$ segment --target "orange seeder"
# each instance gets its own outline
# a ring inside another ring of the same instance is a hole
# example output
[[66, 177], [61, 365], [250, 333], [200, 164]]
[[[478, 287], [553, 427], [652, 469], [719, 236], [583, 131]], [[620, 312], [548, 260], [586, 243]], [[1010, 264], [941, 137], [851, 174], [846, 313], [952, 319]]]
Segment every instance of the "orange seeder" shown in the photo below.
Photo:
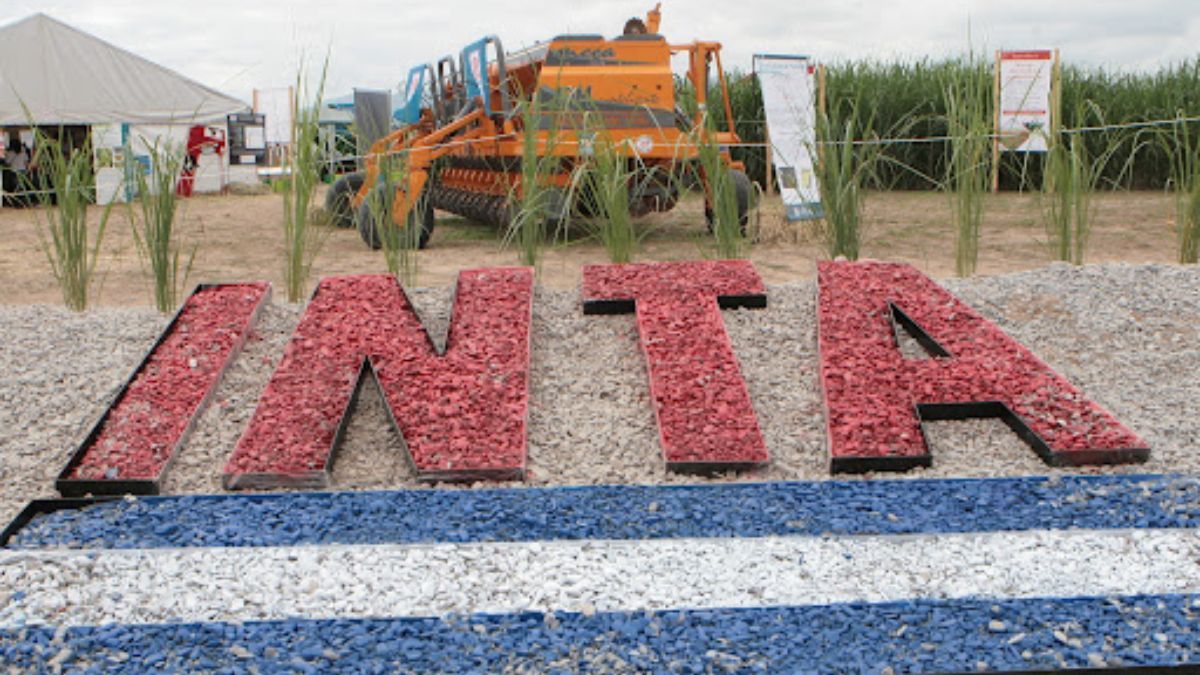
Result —
[[[629, 19], [622, 35], [609, 40], [599, 35], [562, 35], [527, 49], [506, 54], [499, 39], [492, 35], [465, 47], [456, 60], [451, 56], [411, 69], [406, 82], [407, 123], [374, 143], [358, 171], [341, 177], [328, 192], [325, 205], [340, 227], [356, 225], [365, 242], [376, 249], [381, 243], [371, 208], [391, 207], [391, 222], [401, 227], [420, 227], [419, 245], [424, 248], [434, 226], [433, 209], [439, 209], [506, 228], [523, 193], [522, 182], [532, 176], [550, 191], [544, 207], [546, 219], [558, 220], [586, 208], [571, 180], [601, 140], [627, 159], [631, 214], [635, 217], [674, 208], [687, 167], [695, 165], [701, 143], [715, 143], [734, 187], [739, 217], [745, 223], [751, 188], [742, 164], [733, 160], [727, 147], [737, 141], [718, 42], [700, 41], [672, 46], [658, 32], [661, 16], [658, 5], [643, 19]], [[690, 117], [677, 103], [671, 56], [688, 54], [688, 77], [698, 104]], [[708, 84], [714, 62], [726, 120], [724, 131], [706, 123]], [[533, 151], [539, 162], [559, 158], [538, 171], [521, 170]], [[707, 200], [711, 201], [710, 177], [700, 172]]]

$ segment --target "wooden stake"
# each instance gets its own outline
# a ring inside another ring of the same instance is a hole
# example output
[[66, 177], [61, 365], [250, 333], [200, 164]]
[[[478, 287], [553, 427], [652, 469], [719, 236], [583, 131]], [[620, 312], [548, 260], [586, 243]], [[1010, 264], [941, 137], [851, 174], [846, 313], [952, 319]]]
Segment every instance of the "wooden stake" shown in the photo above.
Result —
[[1056, 139], [1058, 133], [1061, 128], [1061, 65], [1059, 53], [1059, 49], [1055, 47], [1053, 60], [1051, 86], [1051, 126], [1052, 134]]
[[823, 64], [818, 66], [818, 93], [817, 108], [818, 112], [824, 112], [826, 108], [826, 69]]
[[[824, 65], [819, 65], [817, 72], [817, 108], [816, 112], [818, 116], [827, 113], [826, 108], [826, 102], [825, 77], [826, 73]], [[820, 161], [822, 153], [824, 152], [824, 146], [819, 143], [815, 146], [819, 157], [812, 158], [814, 162]]]
[[[773, 154], [770, 140], [769, 127], [766, 120], [765, 107], [764, 105], [764, 117], [762, 121], [763, 127], [763, 138], [765, 146], [765, 182], [764, 191], [767, 196], [774, 196], [774, 182]], [[758, 78], [757, 69], [758, 56], [756, 55], [753, 61], [753, 69], [752, 76]], [[761, 92], [761, 79], [759, 79], [760, 89]]]
[[764, 131], [763, 135], [765, 144], [765, 161], [766, 180], [765, 192], [769, 196], [774, 196], [775, 185], [773, 163], [773, 155], [772, 146], [770, 140], [769, 128], [764, 120]]
[[999, 189], [1000, 151], [1001, 90], [1001, 73], [1002, 51], [996, 49], [994, 67], [994, 84], [993, 88], [994, 100], [994, 127], [992, 143], [992, 192], [997, 193]]

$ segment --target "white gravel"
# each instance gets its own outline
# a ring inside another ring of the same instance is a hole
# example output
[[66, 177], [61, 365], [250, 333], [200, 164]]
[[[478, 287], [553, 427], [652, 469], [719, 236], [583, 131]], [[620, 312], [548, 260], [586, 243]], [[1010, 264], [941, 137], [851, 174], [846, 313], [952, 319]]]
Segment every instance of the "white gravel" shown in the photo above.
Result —
[[0, 486], [0, 522], [6, 523], [31, 498], [56, 496], [54, 481], [73, 451], [169, 320], [150, 308], [103, 310], [77, 314], [56, 306], [0, 307], [0, 430]]
[[[1108, 265], [1077, 268], [1057, 264], [1034, 272], [945, 282], [948, 287], [1033, 350], [1145, 438], [1152, 445], [1150, 462], [1102, 471], [1200, 473], [1200, 420], [1195, 403], [1200, 399], [1200, 271], [1196, 267]], [[578, 293], [539, 290], [535, 302], [530, 440], [531, 484], [698, 482], [711, 479], [667, 474], [662, 465], [633, 316], [592, 317], [581, 314]], [[0, 307], [0, 427], [7, 431], [0, 440], [0, 521], [7, 521], [29, 498], [54, 496], [53, 480], [75, 446], [167, 321], [149, 309], [99, 309], [82, 315], [43, 306]], [[769, 309], [723, 312], [773, 459], [771, 467], [748, 476], [760, 480], [829, 478], [817, 377], [813, 284], [802, 282], [769, 288]], [[298, 307], [277, 303], [267, 308], [253, 338], [222, 383], [214, 401], [163, 483], [166, 493], [218, 492], [220, 471], [300, 316]], [[940, 422], [930, 426], [934, 467], [892, 477], [1027, 475], [1053, 473], [998, 421]], [[373, 387], [367, 387], [332, 474], [335, 489], [410, 487], [416, 484]], [[452, 300], [449, 288], [414, 291], [414, 301], [441, 341]]]
[[20, 588], [24, 595], [0, 607], [0, 629], [29, 624], [64, 625], [328, 618], [562, 611], [577, 612], [804, 605], [859, 601], [884, 602], [916, 598], [960, 599], [968, 597], [1015, 598], [1190, 593], [1200, 591], [1194, 560], [1200, 553], [1200, 533], [1192, 530], [1124, 530], [1040, 531], [898, 536], [796, 537], [403, 545], [77, 551], [0, 552], [0, 588]]

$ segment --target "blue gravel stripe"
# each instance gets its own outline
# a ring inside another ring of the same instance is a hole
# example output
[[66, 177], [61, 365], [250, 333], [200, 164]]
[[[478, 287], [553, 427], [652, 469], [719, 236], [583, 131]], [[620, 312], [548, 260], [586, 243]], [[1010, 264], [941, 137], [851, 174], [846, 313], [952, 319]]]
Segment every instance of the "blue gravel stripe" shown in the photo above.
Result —
[[1146, 474], [1023, 478], [752, 483], [693, 486], [601, 486], [574, 488], [536, 488], [157, 497], [107, 502], [82, 509], [59, 511], [34, 518], [8, 545], [14, 547], [152, 548], [190, 546], [245, 546], [671, 538], [684, 537], [749, 537], [783, 535], [938, 533], [1044, 529], [1191, 528], [1200, 523], [1200, 478]]
[[60, 630], [41, 626], [0, 631], [0, 651], [6, 664], [19, 670], [42, 670], [52, 661], [70, 669], [115, 672], [222, 670], [244, 672], [253, 666], [264, 672], [427, 672], [566, 671], [719, 672], [723, 670], [787, 672], [907, 672], [1044, 669], [1077, 667], [1197, 664], [1200, 660], [1200, 595], [1167, 595], [1061, 599], [935, 601], [631, 613], [478, 615], [469, 617], [347, 620], [294, 620], [269, 622], [91, 626]]

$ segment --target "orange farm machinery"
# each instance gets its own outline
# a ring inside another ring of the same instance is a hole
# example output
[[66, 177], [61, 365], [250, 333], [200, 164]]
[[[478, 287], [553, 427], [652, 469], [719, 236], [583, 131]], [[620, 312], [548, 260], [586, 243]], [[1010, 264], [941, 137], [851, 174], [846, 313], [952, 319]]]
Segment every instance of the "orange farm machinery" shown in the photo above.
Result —
[[[465, 47], [457, 59], [449, 56], [411, 70], [404, 86], [408, 104], [402, 126], [375, 142], [362, 163], [363, 170], [340, 177], [326, 194], [326, 206], [337, 226], [357, 228], [367, 244], [377, 249], [382, 243], [376, 224], [389, 222], [371, 211], [385, 206], [395, 227], [421, 229], [415, 239], [423, 249], [434, 227], [434, 208], [506, 228], [524, 193], [522, 163], [534, 156], [553, 167], [535, 178], [561, 198], [549, 200], [555, 212], [544, 214], [553, 220], [578, 211], [578, 191], [569, 189], [576, 171], [586, 166], [598, 133], [629, 162], [630, 210], [634, 217], [675, 207], [684, 170], [697, 164], [701, 143], [715, 145], [735, 191], [739, 217], [744, 225], [751, 187], [742, 165], [732, 160], [727, 147], [740, 141], [734, 132], [719, 43], [702, 41], [673, 46], [657, 33], [661, 16], [657, 6], [644, 20], [630, 19], [623, 34], [610, 40], [598, 35], [563, 35], [529, 49], [506, 54], [498, 38], [490, 36]], [[696, 96], [695, 111], [690, 116], [677, 105], [671, 59], [674, 54], [688, 55], [687, 77]], [[708, 83], [714, 65], [727, 127], [721, 131], [706, 123]], [[710, 201], [709, 177], [699, 174]]]

